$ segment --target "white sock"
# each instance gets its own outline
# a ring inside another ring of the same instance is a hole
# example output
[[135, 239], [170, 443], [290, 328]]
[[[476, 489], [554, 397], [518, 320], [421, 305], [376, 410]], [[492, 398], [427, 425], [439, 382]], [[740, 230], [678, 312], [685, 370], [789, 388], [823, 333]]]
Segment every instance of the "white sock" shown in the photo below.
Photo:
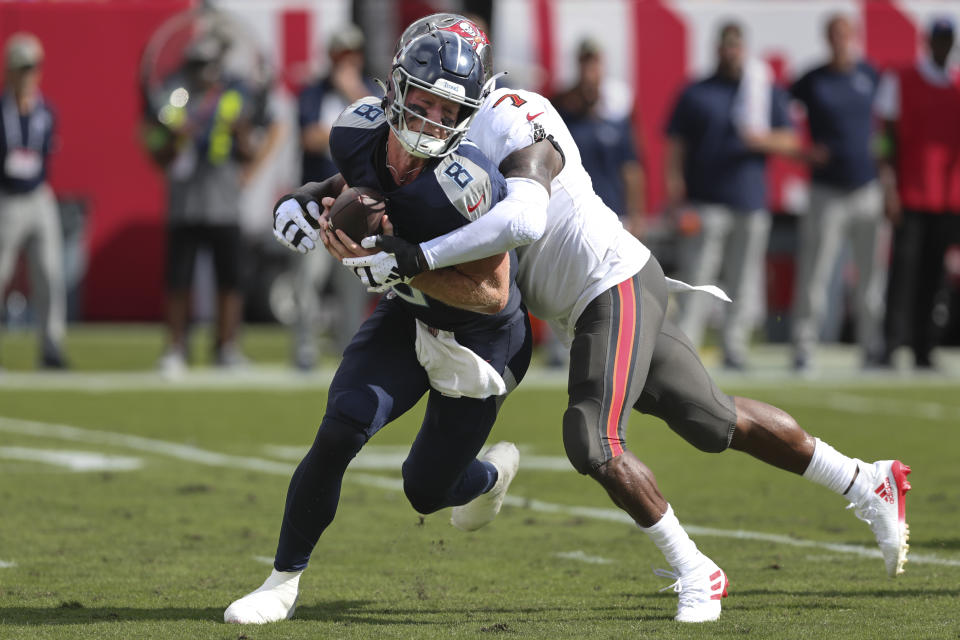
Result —
[[700, 554], [695, 544], [682, 527], [669, 504], [667, 510], [660, 520], [650, 527], [638, 527], [649, 536], [656, 546], [660, 549], [669, 565], [680, 572], [699, 559]]
[[303, 571], [283, 572], [273, 569], [270, 575], [258, 591], [262, 589], [273, 589], [279, 587], [284, 591], [296, 595], [300, 577]]
[[[869, 467], [860, 460], [849, 458], [818, 438], [816, 438], [815, 450], [807, 469], [803, 472], [803, 477], [822, 485], [854, 502], [858, 502], [862, 499], [865, 489], [869, 491], [868, 474], [863, 472]], [[856, 474], [856, 481], [850, 485]], [[859, 466], [860, 473], [856, 473]]]

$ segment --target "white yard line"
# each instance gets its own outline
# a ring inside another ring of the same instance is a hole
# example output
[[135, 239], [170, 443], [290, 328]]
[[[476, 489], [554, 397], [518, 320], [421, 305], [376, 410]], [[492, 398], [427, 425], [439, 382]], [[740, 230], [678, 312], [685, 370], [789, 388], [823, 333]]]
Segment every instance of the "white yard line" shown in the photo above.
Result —
[[553, 556], [558, 558], [577, 561], [592, 564], [611, 564], [615, 561], [603, 557], [590, 555], [581, 550], [574, 550], [576, 551], [554, 553]]
[[[306, 374], [281, 365], [255, 365], [246, 369], [226, 372], [211, 368], [192, 369], [175, 378], [166, 377], [155, 371], [0, 372], [0, 390], [59, 390], [95, 393], [169, 390], [184, 391], [204, 391], [212, 389], [237, 390], [301, 391], [307, 389], [326, 389], [333, 377], [334, 369], [320, 369]], [[960, 378], [946, 375], [907, 375], [899, 373], [864, 374], [856, 369], [836, 371], [813, 379], [799, 378], [788, 370], [764, 369], [748, 374], [729, 374], [721, 370], [709, 368], [721, 388], [749, 387], [754, 388], [828, 389], [856, 387], [886, 387], [905, 388], [957, 386]], [[565, 389], [568, 381], [566, 369], [533, 368], [527, 374], [518, 389]]]
[[13, 568], [17, 566], [17, 563], [14, 561], [8, 561], [0, 560], [0, 569], [7, 568]]
[[[288, 477], [293, 471], [293, 465], [259, 458], [238, 456], [213, 452], [188, 445], [119, 433], [82, 428], [66, 425], [10, 418], [0, 416], [0, 432], [130, 448], [205, 465], [255, 471]], [[692, 535], [744, 540], [753, 540], [797, 547], [813, 548], [872, 558], [881, 558], [880, 550], [870, 547], [801, 539], [783, 535], [745, 530], [730, 530], [686, 524], [685, 528]], [[617, 509], [556, 504], [514, 496], [506, 496], [505, 504], [528, 510], [634, 525], [626, 513]], [[349, 471], [350, 482], [393, 491], [403, 491], [403, 483], [400, 479]], [[929, 554], [910, 554], [910, 563], [960, 567], [960, 559], [946, 558]]]
[[960, 407], [936, 402], [903, 400], [870, 396], [865, 396], [841, 392], [828, 392], [810, 396], [791, 390], [790, 395], [782, 394], [777, 396], [783, 398], [783, 404], [797, 406], [826, 409], [846, 413], [865, 415], [894, 415], [913, 420], [918, 419], [937, 421], [960, 421]]
[[[350, 469], [354, 471], [360, 470], [393, 471], [400, 469], [410, 450], [408, 446], [366, 444], [350, 465]], [[525, 470], [538, 471], [553, 471], [568, 472], [573, 469], [566, 456], [547, 456], [530, 454], [521, 446], [522, 465]], [[308, 451], [308, 446], [265, 445], [263, 451], [270, 457], [299, 463]]]
[[0, 447], [0, 459], [7, 459], [36, 462], [62, 467], [75, 472], [112, 471], [129, 471], [139, 469], [144, 465], [141, 458], [125, 456], [114, 456], [98, 452], [67, 450], [57, 450], [21, 447]]

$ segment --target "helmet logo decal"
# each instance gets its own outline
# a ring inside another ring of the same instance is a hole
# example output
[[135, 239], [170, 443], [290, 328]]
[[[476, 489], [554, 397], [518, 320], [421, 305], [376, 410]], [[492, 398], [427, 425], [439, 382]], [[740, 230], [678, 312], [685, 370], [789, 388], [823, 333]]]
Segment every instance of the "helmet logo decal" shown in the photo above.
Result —
[[466, 90], [462, 85], [443, 78], [438, 78], [435, 82], [433, 86], [438, 89], [461, 97], [466, 97]]
[[466, 21], [460, 21], [457, 25], [458, 28], [466, 34], [472, 37], [478, 37], [479, 33], [477, 29], [470, 23]]

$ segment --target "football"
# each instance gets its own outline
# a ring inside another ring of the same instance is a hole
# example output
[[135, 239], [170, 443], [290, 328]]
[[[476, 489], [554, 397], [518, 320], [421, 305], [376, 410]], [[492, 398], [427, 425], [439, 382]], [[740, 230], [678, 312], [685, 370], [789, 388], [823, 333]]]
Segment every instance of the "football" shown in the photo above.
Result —
[[386, 213], [386, 204], [382, 194], [373, 189], [362, 187], [351, 187], [342, 192], [331, 207], [329, 213], [330, 224], [332, 228], [341, 230], [353, 240], [358, 243], [365, 237], [380, 233], [382, 216]]

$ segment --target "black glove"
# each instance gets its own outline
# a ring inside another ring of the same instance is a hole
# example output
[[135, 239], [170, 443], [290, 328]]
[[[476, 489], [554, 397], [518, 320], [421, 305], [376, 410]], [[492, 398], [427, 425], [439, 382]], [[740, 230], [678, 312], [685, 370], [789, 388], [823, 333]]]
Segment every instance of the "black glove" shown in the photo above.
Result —
[[378, 235], [375, 242], [375, 246], [394, 256], [397, 264], [398, 275], [403, 278], [409, 279], [429, 269], [426, 259], [419, 245], [407, 241], [399, 237], [390, 235]]

